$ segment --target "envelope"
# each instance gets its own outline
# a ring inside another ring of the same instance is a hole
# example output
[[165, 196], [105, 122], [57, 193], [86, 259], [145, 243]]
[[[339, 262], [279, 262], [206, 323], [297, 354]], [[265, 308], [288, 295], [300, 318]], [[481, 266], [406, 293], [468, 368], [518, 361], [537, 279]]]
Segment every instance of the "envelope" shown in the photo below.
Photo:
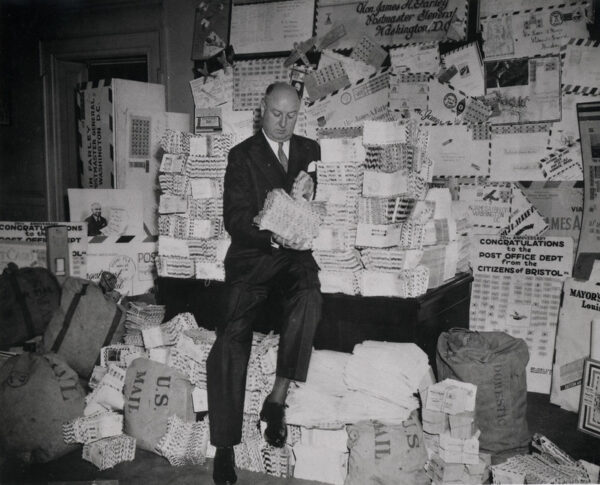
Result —
[[563, 41], [562, 62], [562, 77], [563, 91], [568, 92], [587, 93], [591, 92], [596, 93], [600, 85], [600, 42], [583, 39], [568, 39]]
[[538, 56], [558, 53], [563, 39], [572, 37], [581, 38], [588, 37], [587, 24], [586, 3], [575, 4], [549, 7], [534, 11], [520, 11], [510, 14], [487, 18], [481, 20], [484, 54], [487, 60]]
[[388, 112], [389, 82], [389, 68], [384, 68], [368, 78], [357, 82], [345, 89], [308, 105], [306, 109], [307, 119], [307, 133], [310, 138], [315, 138], [319, 128], [359, 126], [365, 119], [379, 119], [385, 116]]
[[445, 68], [444, 74], [449, 84], [458, 89], [472, 96], [482, 96], [485, 92], [485, 88], [483, 66], [481, 55], [477, 42], [473, 42], [460, 48], [451, 51], [443, 55], [442, 58]]
[[438, 72], [440, 67], [440, 57], [437, 43], [419, 43], [400, 47], [391, 48], [389, 52], [390, 56], [390, 61], [395, 73], [400, 73], [405, 71], [409, 71], [413, 73], [425, 73], [434, 74]]
[[456, 175], [469, 176], [489, 176], [490, 155], [489, 150], [489, 140], [475, 138], [472, 130], [466, 125], [435, 125], [428, 127], [429, 133], [429, 141], [427, 149], [427, 155], [433, 162], [433, 176], [452, 176]]
[[547, 141], [548, 131], [530, 132], [526, 131], [520, 132], [512, 132], [508, 129], [501, 132], [492, 133], [491, 154], [490, 181], [538, 181], [546, 179], [539, 165], [539, 161], [546, 156], [545, 139]]

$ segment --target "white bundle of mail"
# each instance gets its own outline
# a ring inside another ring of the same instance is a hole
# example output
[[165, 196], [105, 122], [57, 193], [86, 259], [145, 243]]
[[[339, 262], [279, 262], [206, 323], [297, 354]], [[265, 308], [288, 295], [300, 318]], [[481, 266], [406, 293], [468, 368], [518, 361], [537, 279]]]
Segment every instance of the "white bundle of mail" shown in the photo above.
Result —
[[317, 212], [312, 208], [310, 203], [304, 200], [294, 200], [282, 189], [275, 189], [268, 193], [263, 207], [259, 213], [255, 218], [255, 221], [261, 230], [269, 230], [285, 239], [292, 240], [311, 240], [318, 235], [321, 218]]
[[105, 438], [122, 434], [123, 432], [123, 415], [113, 412], [105, 412], [89, 416], [79, 417], [63, 424], [63, 438], [66, 444], [81, 443], [85, 444]]
[[167, 430], [165, 434], [159, 441], [156, 446], [156, 451], [167, 459], [172, 466], [194, 465], [201, 465], [205, 462], [207, 446], [209, 439], [208, 425], [206, 421], [194, 422], [185, 422], [176, 415], [172, 415], [167, 422]]
[[412, 269], [408, 269], [395, 272], [385, 272], [365, 270], [360, 272], [360, 293], [364, 296], [386, 296], [404, 298], [410, 298], [419, 296], [425, 294], [428, 287], [429, 275], [429, 271], [427, 267], [420, 265]]
[[356, 295], [360, 294], [360, 285], [359, 281], [360, 271], [350, 270], [321, 270], [319, 273], [319, 279], [322, 293], [340, 293], [350, 295]]
[[197, 324], [194, 317], [191, 313], [181, 313], [169, 321], [156, 327], [147, 328], [142, 330], [142, 335], [144, 342], [144, 346], [148, 349], [176, 344], [181, 335], [186, 330], [197, 328]]
[[413, 395], [418, 389], [419, 384], [429, 370], [428, 357], [417, 345], [410, 343], [397, 343], [366, 341], [355, 346], [352, 355], [349, 359], [344, 372], [344, 380], [349, 389], [360, 391], [372, 396], [400, 405], [410, 410], [416, 409], [419, 403]]
[[133, 461], [135, 457], [136, 441], [133, 437], [124, 434], [122, 435], [106, 438], [83, 445], [82, 458], [92, 463], [101, 470], [109, 469], [120, 463], [128, 461]]

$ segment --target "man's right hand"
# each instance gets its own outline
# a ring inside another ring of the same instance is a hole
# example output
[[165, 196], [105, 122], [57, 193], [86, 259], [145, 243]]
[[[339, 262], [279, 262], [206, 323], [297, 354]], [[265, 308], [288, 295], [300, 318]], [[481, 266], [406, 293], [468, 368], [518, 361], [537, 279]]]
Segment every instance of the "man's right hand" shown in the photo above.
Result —
[[305, 251], [311, 249], [312, 245], [312, 241], [304, 239], [296, 238], [298, 239], [287, 239], [280, 236], [276, 234], [273, 234], [273, 240], [281, 246], [290, 249], [301, 251]]

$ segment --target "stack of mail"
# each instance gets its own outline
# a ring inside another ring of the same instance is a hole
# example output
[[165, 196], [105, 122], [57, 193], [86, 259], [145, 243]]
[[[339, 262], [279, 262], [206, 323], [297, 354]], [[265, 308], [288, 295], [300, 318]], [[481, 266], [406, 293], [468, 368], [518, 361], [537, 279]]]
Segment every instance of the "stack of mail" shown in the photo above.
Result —
[[413, 269], [409, 269], [393, 272], [386, 272], [365, 270], [360, 273], [360, 278], [359, 282], [361, 294], [365, 296], [385, 296], [403, 298], [413, 298], [425, 294], [428, 288], [429, 276], [429, 270], [426, 266], [420, 265]]
[[293, 445], [293, 451], [295, 458], [294, 477], [300, 479], [311, 480], [338, 485], [343, 484], [347, 474], [348, 451], [347, 446], [347, 433], [345, 429], [331, 430], [301, 428], [299, 441]]
[[422, 255], [421, 251], [427, 234], [426, 228], [433, 218], [434, 204], [425, 200], [431, 178], [431, 162], [424, 156], [427, 139], [423, 135], [417, 123], [403, 120], [390, 121], [367, 121], [364, 126], [363, 143], [366, 148], [366, 169], [363, 176], [362, 196], [358, 203], [358, 222], [356, 244], [361, 250], [363, 263], [367, 269], [360, 274], [359, 282], [361, 294], [367, 296], [386, 296], [409, 297], [418, 296], [426, 292], [429, 282], [428, 267], [418, 266]]
[[[267, 444], [259, 427], [260, 420], [259, 413], [263, 403], [273, 388], [275, 377], [279, 336], [271, 334], [267, 335], [254, 332], [247, 374], [242, 431], [242, 441], [234, 447], [237, 468], [284, 477], [290, 476], [293, 465], [293, 454], [289, 445], [295, 438], [295, 434], [290, 432], [288, 436], [288, 444], [282, 448], [275, 448]], [[214, 457], [215, 449], [210, 443], [207, 447], [207, 457]], [[199, 385], [205, 388], [205, 384]]]
[[157, 453], [165, 457], [172, 466], [195, 465], [200, 465], [204, 464], [206, 456], [206, 451], [209, 439], [208, 421], [192, 422], [185, 422], [175, 414], [168, 418], [166, 434], [159, 441], [156, 446]]
[[86, 406], [84, 410], [84, 415], [87, 416], [100, 412], [115, 411], [122, 411], [124, 406], [123, 388], [126, 374], [126, 370], [114, 364], [109, 364], [107, 368], [99, 366], [95, 366], [90, 383], [90, 387], [94, 390], [85, 397]]
[[410, 343], [398, 343], [367, 341], [356, 345], [344, 371], [344, 381], [349, 389], [359, 391], [363, 393], [389, 402], [405, 408], [407, 414], [401, 418], [406, 419], [411, 411], [419, 407], [418, 401], [414, 395], [418, 388], [421, 381], [427, 374], [429, 370], [428, 357], [417, 345]]
[[313, 253], [320, 266], [319, 278], [321, 283], [321, 290], [326, 293], [358, 294], [359, 290], [358, 281], [358, 271], [363, 267], [354, 249], [358, 216], [357, 204], [362, 190], [362, 177], [365, 154], [362, 138], [362, 130], [357, 128], [319, 130], [322, 160], [316, 164], [318, 181], [315, 199], [323, 208], [323, 221], [317, 237], [313, 242]]
[[313, 255], [320, 269], [319, 277], [321, 286], [321, 291], [325, 293], [334, 293], [355, 294], [359, 294], [359, 272], [362, 268], [360, 253], [355, 249], [347, 249], [349, 250], [329, 251], [321, 251], [317, 250], [313, 251]]
[[126, 344], [142, 346], [143, 342], [141, 333], [143, 329], [160, 325], [164, 319], [165, 309], [165, 305], [158, 305], [148, 304], [141, 302], [130, 302], [126, 315], [125, 326], [125, 332], [123, 340]]
[[106, 438], [83, 445], [82, 459], [92, 463], [101, 470], [109, 469], [120, 463], [128, 461], [133, 461], [135, 457], [136, 441], [133, 437], [123, 434], [117, 436]]
[[444, 484], [457, 483], [484, 483], [488, 478], [491, 455], [479, 453], [479, 430], [475, 430], [475, 417], [476, 385], [450, 379], [446, 379], [421, 390], [423, 427], [425, 442], [429, 458], [427, 473], [434, 483]]
[[224, 280], [224, 269], [223, 262], [226, 251], [209, 251], [205, 254], [201, 252], [202, 246], [195, 245], [192, 249], [185, 243], [180, 244], [176, 241], [209, 241], [224, 242], [219, 247], [227, 247], [229, 238], [224, 229], [222, 216], [223, 208], [223, 181], [228, 153], [235, 141], [235, 136], [231, 133], [199, 135], [167, 130], [163, 137], [161, 144], [165, 152], [160, 168], [159, 183], [162, 193], [159, 206], [159, 257], [157, 261], [158, 274], [162, 276], [190, 278]]

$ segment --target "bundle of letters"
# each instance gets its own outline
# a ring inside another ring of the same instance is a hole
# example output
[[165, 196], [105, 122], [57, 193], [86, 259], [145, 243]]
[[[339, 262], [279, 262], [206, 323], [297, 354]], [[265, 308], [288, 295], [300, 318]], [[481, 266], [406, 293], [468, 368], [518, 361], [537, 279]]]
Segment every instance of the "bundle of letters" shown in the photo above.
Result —
[[421, 390], [422, 406], [422, 421], [426, 448], [428, 454], [427, 473], [434, 484], [477, 484], [486, 483], [489, 476], [489, 468], [491, 464], [491, 455], [479, 452], [479, 431], [475, 429], [475, 406], [477, 386], [452, 379], [447, 379]]
[[283, 189], [274, 189], [268, 193], [263, 207], [254, 220], [260, 230], [268, 230], [281, 237], [288, 240], [311, 240], [318, 235], [321, 218], [317, 207], [302, 198], [298, 199], [294, 199]]
[[143, 346], [142, 330], [157, 326], [161, 324], [164, 318], [165, 312], [165, 305], [158, 305], [148, 304], [141, 302], [130, 302], [127, 310], [125, 324], [125, 333], [123, 339], [124, 343], [139, 346]]
[[532, 439], [532, 446], [535, 454], [513, 456], [503, 463], [492, 466], [493, 483], [500, 485], [518, 483], [536, 483], [559, 484], [568, 483], [572, 484], [579, 483], [598, 483], [599, 475], [599, 466], [582, 460], [575, 460], [558, 447], [545, 436], [535, 433]]
[[229, 244], [229, 239], [224, 229], [222, 216], [223, 206], [223, 182], [228, 152], [236, 141], [235, 135], [226, 133], [218, 134], [195, 135], [190, 133], [167, 130], [160, 144], [165, 152], [160, 168], [159, 183], [162, 193], [159, 206], [159, 256], [157, 263], [159, 275], [164, 276], [224, 281], [223, 261]]

